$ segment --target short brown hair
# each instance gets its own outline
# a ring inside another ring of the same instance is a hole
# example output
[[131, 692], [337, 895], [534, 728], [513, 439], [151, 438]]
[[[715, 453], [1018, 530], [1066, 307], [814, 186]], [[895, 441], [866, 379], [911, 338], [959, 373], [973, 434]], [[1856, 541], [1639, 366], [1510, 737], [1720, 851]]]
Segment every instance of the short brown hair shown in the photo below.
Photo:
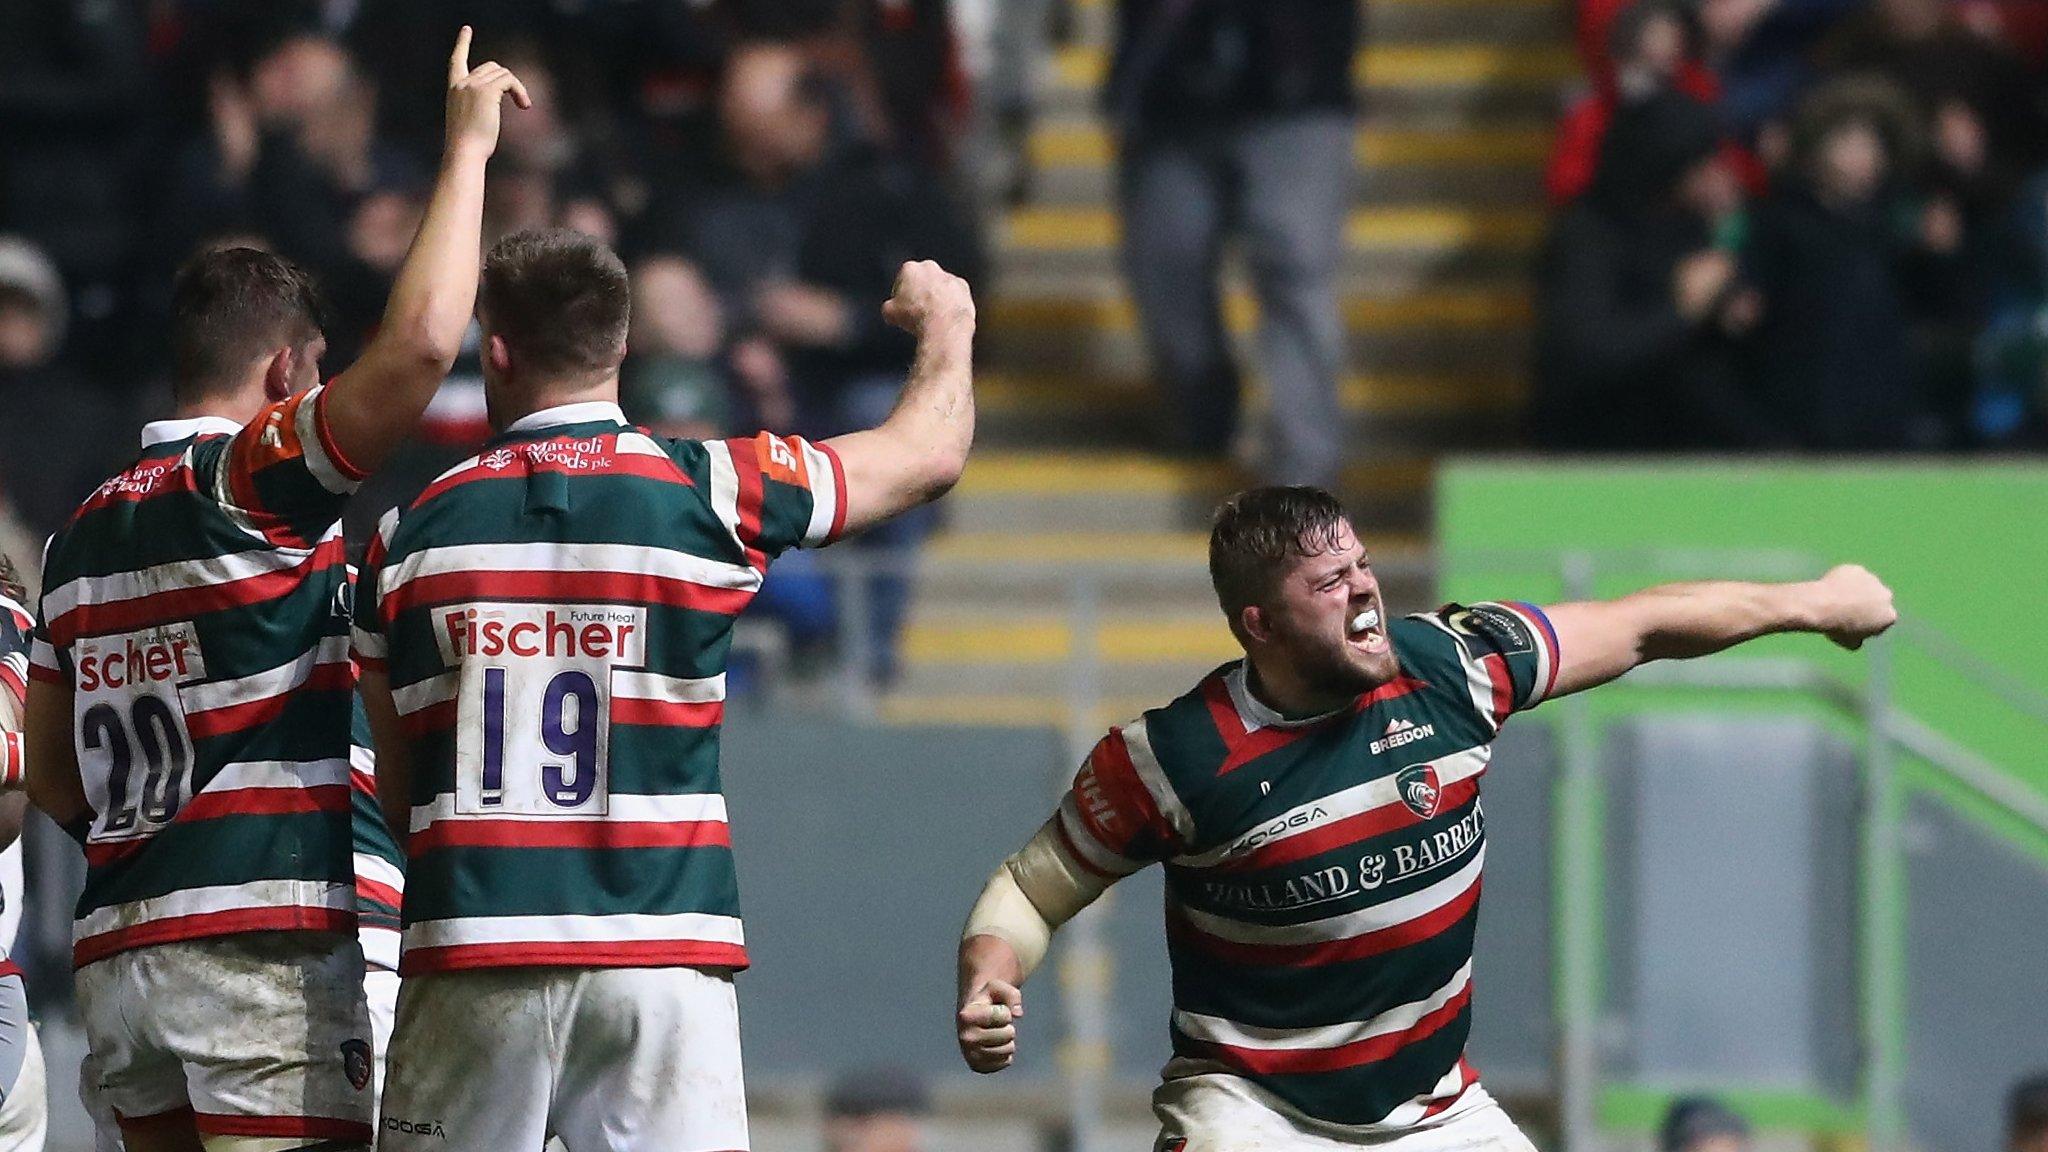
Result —
[[305, 344], [322, 334], [323, 303], [312, 277], [301, 267], [272, 253], [249, 247], [223, 247], [202, 252], [187, 260], [174, 279], [171, 307], [175, 397], [182, 403], [232, 388], [235, 376], [254, 358], [280, 346]]
[[1282, 565], [1293, 559], [1335, 551], [1347, 515], [1339, 499], [1323, 489], [1305, 486], [1254, 488], [1227, 499], [1214, 516], [1209, 544], [1209, 568], [1219, 604], [1236, 629], [1238, 616], [1244, 608], [1258, 602], [1269, 593]]
[[560, 228], [528, 230], [508, 236], [493, 247], [484, 262], [478, 304], [489, 333], [502, 339], [524, 368], [544, 374], [568, 374], [601, 371], [616, 367], [623, 358], [630, 318], [630, 280], [623, 262], [607, 245], [582, 233]]

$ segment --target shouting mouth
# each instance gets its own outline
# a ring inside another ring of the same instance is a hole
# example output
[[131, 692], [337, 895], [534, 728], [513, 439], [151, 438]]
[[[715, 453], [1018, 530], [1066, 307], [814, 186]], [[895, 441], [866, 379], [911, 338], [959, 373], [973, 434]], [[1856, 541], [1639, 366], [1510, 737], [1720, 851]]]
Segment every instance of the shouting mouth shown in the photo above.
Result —
[[1380, 605], [1375, 604], [1353, 615], [1347, 630], [1347, 639], [1350, 643], [1368, 653], [1375, 654], [1387, 651], [1391, 645], [1384, 629]]

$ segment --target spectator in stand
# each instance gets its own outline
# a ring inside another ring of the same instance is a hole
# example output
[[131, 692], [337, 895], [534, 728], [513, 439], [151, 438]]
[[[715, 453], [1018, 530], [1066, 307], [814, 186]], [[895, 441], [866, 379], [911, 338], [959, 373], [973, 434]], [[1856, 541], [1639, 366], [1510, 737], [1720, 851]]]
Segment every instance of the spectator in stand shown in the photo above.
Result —
[[2007, 1117], [2007, 1152], [2048, 1152], [2048, 1072], [2040, 1072], [2022, 1079], [2013, 1086], [2008, 1096]]
[[[798, 431], [820, 438], [871, 425], [894, 405], [914, 347], [866, 302], [885, 297], [903, 261], [933, 258], [976, 279], [980, 262], [971, 226], [936, 181], [915, 166], [871, 148], [835, 118], [835, 94], [799, 48], [786, 44], [753, 42], [734, 51], [721, 86], [720, 115], [725, 134], [725, 169], [701, 187], [679, 191], [652, 210], [648, 247], [689, 257], [717, 292], [727, 322], [736, 370], [757, 413], [791, 403]], [[886, 682], [896, 675], [895, 642], [910, 589], [907, 578], [884, 574], [869, 587], [874, 677]], [[856, 546], [882, 553], [889, 568], [905, 565], [934, 523], [930, 513], [902, 517], [865, 535]]]
[[[654, 254], [639, 261], [633, 268], [633, 313], [626, 360], [621, 373], [621, 400], [629, 418], [664, 436], [699, 439], [730, 436], [745, 428], [794, 426], [795, 413], [786, 406], [739, 413], [725, 353], [724, 317], [717, 297], [696, 267], [674, 255]], [[793, 554], [780, 559], [749, 610], [750, 616], [780, 622], [793, 650], [804, 655], [824, 650], [837, 636], [834, 590], [815, 556]], [[753, 671], [744, 660], [735, 670], [735, 694]]]
[[[57, 265], [40, 249], [21, 238], [0, 236], [0, 407], [7, 415], [0, 423], [0, 499], [40, 541], [63, 524], [71, 512], [103, 480], [126, 462], [124, 424], [115, 406], [88, 377], [59, 359], [68, 319], [67, 299]], [[39, 546], [27, 554], [39, 558]]]
[[852, 1072], [841, 1077], [829, 1088], [825, 1104], [824, 1143], [826, 1152], [920, 1152], [924, 1148], [923, 1123], [930, 1110], [929, 1091], [915, 1075], [902, 1069], [878, 1068]]
[[1863, 7], [1869, 0], [1698, 0], [1702, 60], [1722, 85], [1718, 106], [1725, 125], [1739, 140], [1757, 149], [1772, 166], [1783, 159], [1784, 124], [1815, 75], [1811, 59], [1816, 44], [1845, 16]]
[[1768, 414], [1744, 391], [1738, 365], [1739, 345], [1757, 320], [1757, 301], [1738, 279], [1731, 234], [1740, 223], [1741, 186], [1723, 154], [1721, 130], [1710, 108], [1682, 94], [1668, 91], [1625, 106], [1615, 115], [1591, 189], [1557, 220], [1541, 259], [1532, 433], [1542, 447], [1578, 451], [1760, 448], [1783, 442]]
[[1258, 469], [1268, 482], [1333, 485], [1342, 464], [1345, 424], [1337, 393], [1347, 351], [1337, 293], [1353, 174], [1353, 60], [1362, 35], [1360, 5], [1326, 0], [1119, 0], [1118, 39], [1103, 101], [1120, 142], [1120, 193], [1125, 268], [1154, 367], [1166, 386], [1177, 450], [1214, 458], [1230, 452], [1238, 431], [1241, 387], [1225, 318], [1219, 275], [1225, 243], [1234, 239], [1244, 256], [1260, 307], [1259, 357], [1272, 419]]
[[1876, 0], [1867, 11], [1844, 23], [1824, 45], [1821, 59], [1831, 75], [1877, 74], [1903, 89], [1913, 100], [1920, 118], [1919, 131], [1941, 147], [1944, 135], [1955, 135], [1954, 121], [1973, 116], [1990, 154], [2027, 171], [2048, 157], [2048, 126], [2039, 89], [2020, 57], [2007, 44], [1963, 22], [1949, 0]]
[[1976, 335], [1972, 358], [1978, 374], [1969, 420], [1969, 439], [1973, 445], [1997, 448], [2036, 446], [2048, 441], [2048, 171], [2043, 171], [2027, 184], [2014, 199], [1993, 243], [2004, 255], [1993, 267], [1991, 298], [1985, 324]]
[[[1720, 83], [1697, 59], [1697, 35], [1690, 9], [1682, 0], [1639, 0], [1616, 13], [1607, 27], [1609, 50], [1588, 61], [1593, 89], [1574, 101], [1561, 120], [1544, 180], [1553, 205], [1565, 205], [1585, 191], [1598, 167], [1600, 145], [1618, 107], [1667, 91], [1677, 91], [1712, 106], [1720, 96]], [[1733, 140], [1723, 145], [1728, 159], [1751, 191], [1760, 192], [1764, 183], [1762, 166]]]
[[80, 0], [36, 0], [0, 4], [0, 231], [18, 233], [36, 243], [62, 270], [72, 289], [71, 328], [82, 335], [67, 351], [68, 358], [125, 379], [132, 329], [121, 312], [132, 249], [142, 235], [134, 209], [141, 169], [137, 154], [142, 116], [150, 96], [141, 4]]
[[1948, 438], [1923, 394], [1924, 364], [1912, 341], [1910, 301], [1915, 265], [1944, 240], [1926, 217], [1913, 217], [1898, 183], [1915, 153], [1912, 106], [1901, 93], [1879, 81], [1851, 81], [1833, 83], [1808, 97], [1794, 126], [1792, 168], [1756, 214], [1745, 250], [1745, 268], [1764, 298], [1755, 369], [1759, 392], [1781, 411], [1801, 446], [1813, 450], [1868, 451], [1938, 448]]
[[1752, 1146], [1750, 1126], [1742, 1117], [1711, 1097], [1696, 1096], [1673, 1100], [1658, 1131], [1658, 1152], [1748, 1152]]

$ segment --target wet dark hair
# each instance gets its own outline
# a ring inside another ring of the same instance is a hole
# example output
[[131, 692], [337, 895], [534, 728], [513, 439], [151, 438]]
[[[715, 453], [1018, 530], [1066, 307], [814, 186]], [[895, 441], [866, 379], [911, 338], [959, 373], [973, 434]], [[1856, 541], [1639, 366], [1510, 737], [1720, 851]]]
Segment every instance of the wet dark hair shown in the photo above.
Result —
[[1209, 544], [1209, 568], [1217, 599], [1235, 631], [1242, 609], [1260, 601], [1270, 592], [1282, 566], [1293, 559], [1334, 552], [1348, 517], [1339, 499], [1323, 489], [1305, 486], [1255, 488], [1241, 492], [1224, 502], [1213, 518]]
[[503, 239], [491, 249], [483, 265], [478, 303], [488, 333], [503, 339], [521, 368], [544, 374], [573, 374], [604, 371], [616, 367], [623, 359], [631, 310], [630, 278], [622, 261], [607, 245], [592, 237], [564, 228], [524, 230]]
[[233, 389], [238, 374], [254, 359], [280, 346], [301, 346], [321, 335], [324, 306], [312, 276], [305, 269], [273, 253], [249, 247], [223, 247], [204, 251], [188, 259], [178, 272], [173, 283], [171, 339], [174, 369], [173, 394], [181, 404]]

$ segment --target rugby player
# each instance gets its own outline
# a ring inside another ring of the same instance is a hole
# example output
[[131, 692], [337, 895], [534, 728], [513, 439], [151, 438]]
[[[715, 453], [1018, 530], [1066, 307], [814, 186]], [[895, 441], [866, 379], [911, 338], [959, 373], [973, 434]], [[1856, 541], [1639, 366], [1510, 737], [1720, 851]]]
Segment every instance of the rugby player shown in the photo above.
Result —
[[733, 973], [747, 965], [717, 754], [731, 628], [781, 551], [830, 543], [936, 498], [958, 479], [971, 444], [973, 303], [966, 284], [930, 262], [904, 265], [883, 316], [917, 337], [915, 361], [894, 410], [880, 426], [819, 443], [773, 434], [708, 441], [659, 439], [625, 421], [616, 401], [630, 308], [627, 270], [605, 245], [575, 233], [548, 230], [508, 236], [487, 257], [479, 303], [492, 441], [383, 522], [365, 560], [355, 638], [377, 750], [379, 798], [407, 856], [398, 1015], [379, 1122], [385, 1152], [533, 1149], [555, 1135], [573, 1152], [612, 1149], [718, 1152], [748, 1148]]
[[1770, 633], [1815, 632], [1851, 650], [1894, 623], [1890, 591], [1865, 569], [1840, 566], [1812, 583], [1674, 583], [1603, 603], [1487, 602], [1390, 619], [1367, 554], [1337, 499], [1315, 488], [1264, 488], [1241, 493], [1220, 508], [1210, 538], [1214, 590], [1245, 657], [1215, 670], [1189, 693], [1111, 732], [1095, 747], [1053, 817], [996, 871], [970, 915], [959, 951], [958, 1043], [970, 1068], [993, 1073], [1014, 1059], [1022, 984], [1042, 959], [1055, 929], [1120, 879], [1155, 861], [1166, 865], [1166, 927], [1174, 990], [1172, 1054], [1154, 1098], [1159, 1152], [1230, 1152], [1241, 1149], [1531, 1149], [1464, 1060], [1485, 824], [1477, 790], [1498, 728], [1514, 712], [1612, 680], [1644, 661], [1706, 655]]
[[174, 419], [148, 425], [139, 461], [99, 487], [48, 546], [26, 712], [30, 796], [84, 845], [88, 868], [74, 929], [77, 994], [98, 1083], [86, 1095], [115, 1111], [130, 1152], [203, 1147], [241, 1152], [367, 1147], [372, 1135], [369, 1044], [351, 848], [349, 594], [339, 522], [346, 499], [411, 430], [459, 351], [477, 291], [485, 166], [497, 143], [501, 100], [528, 103], [519, 80], [495, 62], [469, 69], [466, 27], [449, 62], [445, 154], [430, 203], [376, 334], [356, 363], [326, 386], [318, 383], [323, 342], [313, 284], [289, 262], [249, 248], [205, 252], [182, 268], [173, 290]]
[[0, 554], [0, 1152], [38, 1152], [44, 1145], [47, 1123], [45, 1071], [40, 1044], [29, 1018], [22, 971], [9, 956], [22, 913], [23, 881], [20, 835], [28, 801], [22, 790], [24, 756], [20, 728], [24, 703], [33, 624], [25, 605], [25, 593], [10, 558]]

